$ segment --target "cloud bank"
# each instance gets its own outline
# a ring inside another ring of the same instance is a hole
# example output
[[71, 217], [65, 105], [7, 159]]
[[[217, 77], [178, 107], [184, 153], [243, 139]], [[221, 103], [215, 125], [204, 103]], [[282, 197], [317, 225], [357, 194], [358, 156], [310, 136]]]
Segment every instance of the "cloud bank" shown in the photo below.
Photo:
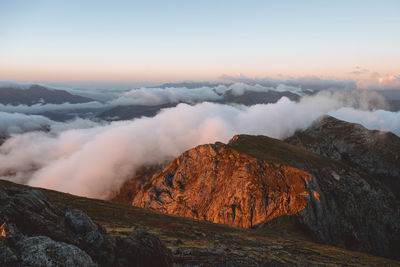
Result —
[[46, 127], [52, 124], [52, 121], [42, 116], [32, 115], [28, 115], [17, 113], [8, 113], [0, 111], [0, 136], [8, 136], [14, 134], [27, 132], [29, 131], [42, 130]]
[[226, 142], [235, 134], [259, 134], [279, 138], [288, 137], [298, 129], [305, 129], [317, 118], [324, 114], [330, 114], [344, 120], [357, 122], [371, 128], [390, 131], [400, 136], [400, 113], [386, 112], [380, 110], [370, 111], [357, 109], [366, 106], [373, 100], [331, 92], [322, 92], [316, 95], [303, 97], [298, 103], [283, 97], [275, 104], [261, 104], [248, 107], [244, 106], [234, 106], [212, 103], [202, 103], [194, 105], [180, 104], [173, 108], [165, 109], [154, 117], [102, 124], [82, 120], [66, 123], [52, 123], [48, 132], [32, 132], [13, 135], [0, 148], [0, 178], [36, 186], [44, 187], [89, 197], [108, 198], [128, 179], [133, 176], [136, 170], [142, 166], [151, 164], [162, 163], [197, 145], [219, 141]]

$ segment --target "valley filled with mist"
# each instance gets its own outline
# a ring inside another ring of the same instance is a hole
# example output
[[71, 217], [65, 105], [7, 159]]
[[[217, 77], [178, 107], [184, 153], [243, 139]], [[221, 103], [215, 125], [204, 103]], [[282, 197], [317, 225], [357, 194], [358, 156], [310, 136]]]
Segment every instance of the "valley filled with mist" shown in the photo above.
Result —
[[[20, 183], [47, 188], [84, 196], [106, 199], [119, 190], [122, 184], [144, 166], [165, 163], [187, 150], [201, 144], [227, 141], [236, 134], [264, 135], [282, 140], [310, 126], [313, 121], [326, 114], [342, 120], [360, 124], [371, 130], [390, 131], [400, 136], [400, 112], [391, 104], [396, 98], [384, 98], [389, 89], [383, 90], [359, 89], [353, 82], [315, 79], [303, 79], [283, 81], [242, 79], [233, 83], [189, 82], [162, 85], [148, 88], [144, 87], [106, 94], [107, 101], [95, 100], [96, 90], [86, 89], [85, 97], [75, 94], [73, 90], [56, 90], [43, 86], [10, 84], [1, 86], [0, 94], [14, 92], [8, 88], [15, 88], [15, 102], [2, 98], [0, 109], [0, 132], [3, 144], [0, 149], [0, 178]], [[29, 104], [17, 100], [20, 93], [39, 88], [43, 91], [32, 95]], [[44, 100], [48, 92], [54, 92], [57, 98]]]

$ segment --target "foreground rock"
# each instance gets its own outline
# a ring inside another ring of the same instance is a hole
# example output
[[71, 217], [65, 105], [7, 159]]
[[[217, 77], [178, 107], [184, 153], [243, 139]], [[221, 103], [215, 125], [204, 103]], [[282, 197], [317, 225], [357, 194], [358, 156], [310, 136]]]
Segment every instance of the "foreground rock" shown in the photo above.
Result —
[[168, 165], [161, 174], [154, 176], [133, 199], [133, 205], [157, 210], [166, 213], [235, 226], [250, 227], [279, 220], [284, 217], [292, 217], [296, 224], [310, 234], [314, 240], [348, 249], [367, 252], [377, 255], [396, 258], [400, 245], [400, 212], [399, 205], [394, 196], [384, 187], [365, 174], [341, 163], [280, 141], [262, 136], [251, 136], [242, 135], [234, 137], [228, 145], [220, 143], [200, 146], [186, 152]]
[[50, 201], [46, 195], [39, 190], [17, 187], [1, 187], [0, 192], [0, 218], [4, 221], [2, 234], [0, 242], [0, 265], [5, 266], [128, 266], [172, 266], [171, 254], [156, 236], [146, 233], [135, 233], [125, 236], [116, 237], [108, 235], [105, 229], [99, 224], [95, 223], [83, 212]]
[[[80, 231], [93, 223], [99, 223], [107, 229], [107, 235], [123, 242], [116, 242], [120, 261], [112, 265], [119, 266], [131, 260], [131, 266], [140, 265], [129, 257], [136, 258], [137, 254], [144, 255], [151, 253], [155, 259], [150, 264], [144, 263], [139, 266], [165, 266], [156, 261], [158, 255], [163, 254], [153, 249], [164, 247], [158, 245], [158, 238], [142, 231], [148, 231], [158, 236], [171, 251], [175, 267], [192, 266], [210, 267], [225, 266], [246, 267], [255, 266], [400, 266], [399, 262], [362, 253], [349, 251], [312, 242], [288, 230], [291, 224], [297, 228], [290, 220], [293, 216], [288, 217], [287, 221], [280, 219], [277, 224], [270, 223], [268, 227], [244, 228], [236, 228], [213, 223], [157, 213], [150, 210], [112, 202], [86, 198], [44, 189], [33, 189], [45, 193], [47, 202], [70, 206], [71, 216], [82, 218], [76, 210], [81, 210], [91, 218], [91, 222], [81, 223], [86, 221], [73, 219], [76, 223], [73, 229]], [[11, 246], [9, 238], [0, 238], [0, 266], [21, 266], [20, 252], [16, 253], [15, 247]], [[58, 255], [53, 255], [53, 243], [68, 243], [57, 241], [51, 242], [45, 237], [43, 242], [42, 236], [30, 236], [25, 244], [29, 247], [32, 241], [39, 239], [42, 247], [46, 246], [53, 263], [58, 266], [67, 266], [66, 260], [62, 256], [63, 250], [57, 250]], [[62, 247], [68, 251], [68, 255], [73, 255], [73, 264], [77, 266], [91, 265], [90, 261], [82, 262], [82, 253], [76, 255], [75, 250]], [[23, 186], [0, 180], [0, 188], [25, 188], [25, 190], [34, 190], [27, 186]], [[44, 259], [47, 254], [40, 253], [39, 255], [26, 255], [30, 262], [30, 257]], [[7, 236], [11, 236], [13, 229], [12, 224], [7, 224]], [[130, 248], [139, 244], [138, 239], [142, 245], [134, 250]], [[0, 236], [3, 228], [0, 224]], [[147, 260], [147, 256], [140, 258]], [[277, 222], [275, 218], [272, 222]]]
[[372, 130], [368, 130], [361, 125], [342, 121], [329, 116], [324, 116], [317, 120], [306, 130], [297, 132], [292, 136], [285, 140], [289, 143], [300, 146], [308, 150], [342, 162], [352, 167], [368, 173], [376, 179], [385, 185], [400, 199], [400, 138], [392, 133]]

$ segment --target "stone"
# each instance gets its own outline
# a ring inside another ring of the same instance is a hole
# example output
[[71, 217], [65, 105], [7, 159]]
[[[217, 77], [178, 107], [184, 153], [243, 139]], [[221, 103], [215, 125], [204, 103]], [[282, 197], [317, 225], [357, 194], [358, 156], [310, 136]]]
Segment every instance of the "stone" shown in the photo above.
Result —
[[74, 232], [78, 234], [82, 234], [93, 231], [97, 231], [97, 227], [91, 219], [83, 212], [79, 210], [68, 209], [65, 213], [65, 222], [67, 226], [68, 227]]
[[36, 236], [32, 237], [28, 237], [17, 243], [17, 247], [20, 253], [21, 263], [28, 266], [63, 266], [70, 267], [81, 266], [86, 267], [97, 266], [88, 254], [75, 246], [61, 242], [56, 242], [48, 237], [44, 236]]
[[105, 229], [99, 224], [94, 222], [83, 211], [72, 209], [60, 204], [51, 202], [41, 190], [24, 187], [0, 187], [0, 218], [4, 220], [1, 224], [6, 236], [0, 236], [0, 264], [6, 266], [128, 266], [173, 266], [170, 253], [163, 243], [154, 235], [140, 231], [128, 237], [115, 237], [108, 235]]

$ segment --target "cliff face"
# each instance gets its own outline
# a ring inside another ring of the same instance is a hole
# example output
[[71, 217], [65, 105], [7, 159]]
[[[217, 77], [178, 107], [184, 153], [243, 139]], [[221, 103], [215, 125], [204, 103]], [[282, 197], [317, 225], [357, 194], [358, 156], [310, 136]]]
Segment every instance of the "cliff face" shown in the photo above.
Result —
[[135, 175], [131, 178], [126, 181], [119, 190], [110, 200], [116, 202], [126, 204], [131, 204], [133, 200], [133, 197], [137, 194], [142, 190], [144, 185], [155, 175], [162, 171], [166, 164], [153, 164], [155, 165], [144, 166], [136, 171]]
[[400, 195], [400, 138], [392, 133], [379, 131], [369, 130], [360, 125], [339, 120], [329, 116], [324, 116], [317, 120], [306, 130], [297, 132], [292, 136], [286, 139], [287, 142], [304, 148], [308, 150], [339, 161], [369, 174], [389, 188], [399, 199]]
[[341, 163], [278, 140], [262, 136], [251, 136], [241, 135], [234, 137], [228, 145], [219, 143], [199, 146], [184, 153], [148, 182], [143, 187], [133, 198], [133, 205], [157, 210], [166, 213], [247, 228], [285, 217], [293, 217], [296, 222], [312, 234], [313, 238], [325, 243], [349, 249], [369, 252], [377, 255], [395, 257], [399, 247], [400, 227], [399, 205], [392, 194], [366, 174]]
[[314, 192], [310, 195], [304, 187], [310, 180], [310, 175], [300, 170], [290, 167], [263, 161], [240, 153], [225, 145], [219, 143], [199, 146], [184, 153], [168, 166], [140, 191], [134, 196], [133, 205], [159, 210], [165, 213], [247, 228], [282, 215], [292, 215], [304, 209], [310, 198], [318, 197], [318, 193]]

